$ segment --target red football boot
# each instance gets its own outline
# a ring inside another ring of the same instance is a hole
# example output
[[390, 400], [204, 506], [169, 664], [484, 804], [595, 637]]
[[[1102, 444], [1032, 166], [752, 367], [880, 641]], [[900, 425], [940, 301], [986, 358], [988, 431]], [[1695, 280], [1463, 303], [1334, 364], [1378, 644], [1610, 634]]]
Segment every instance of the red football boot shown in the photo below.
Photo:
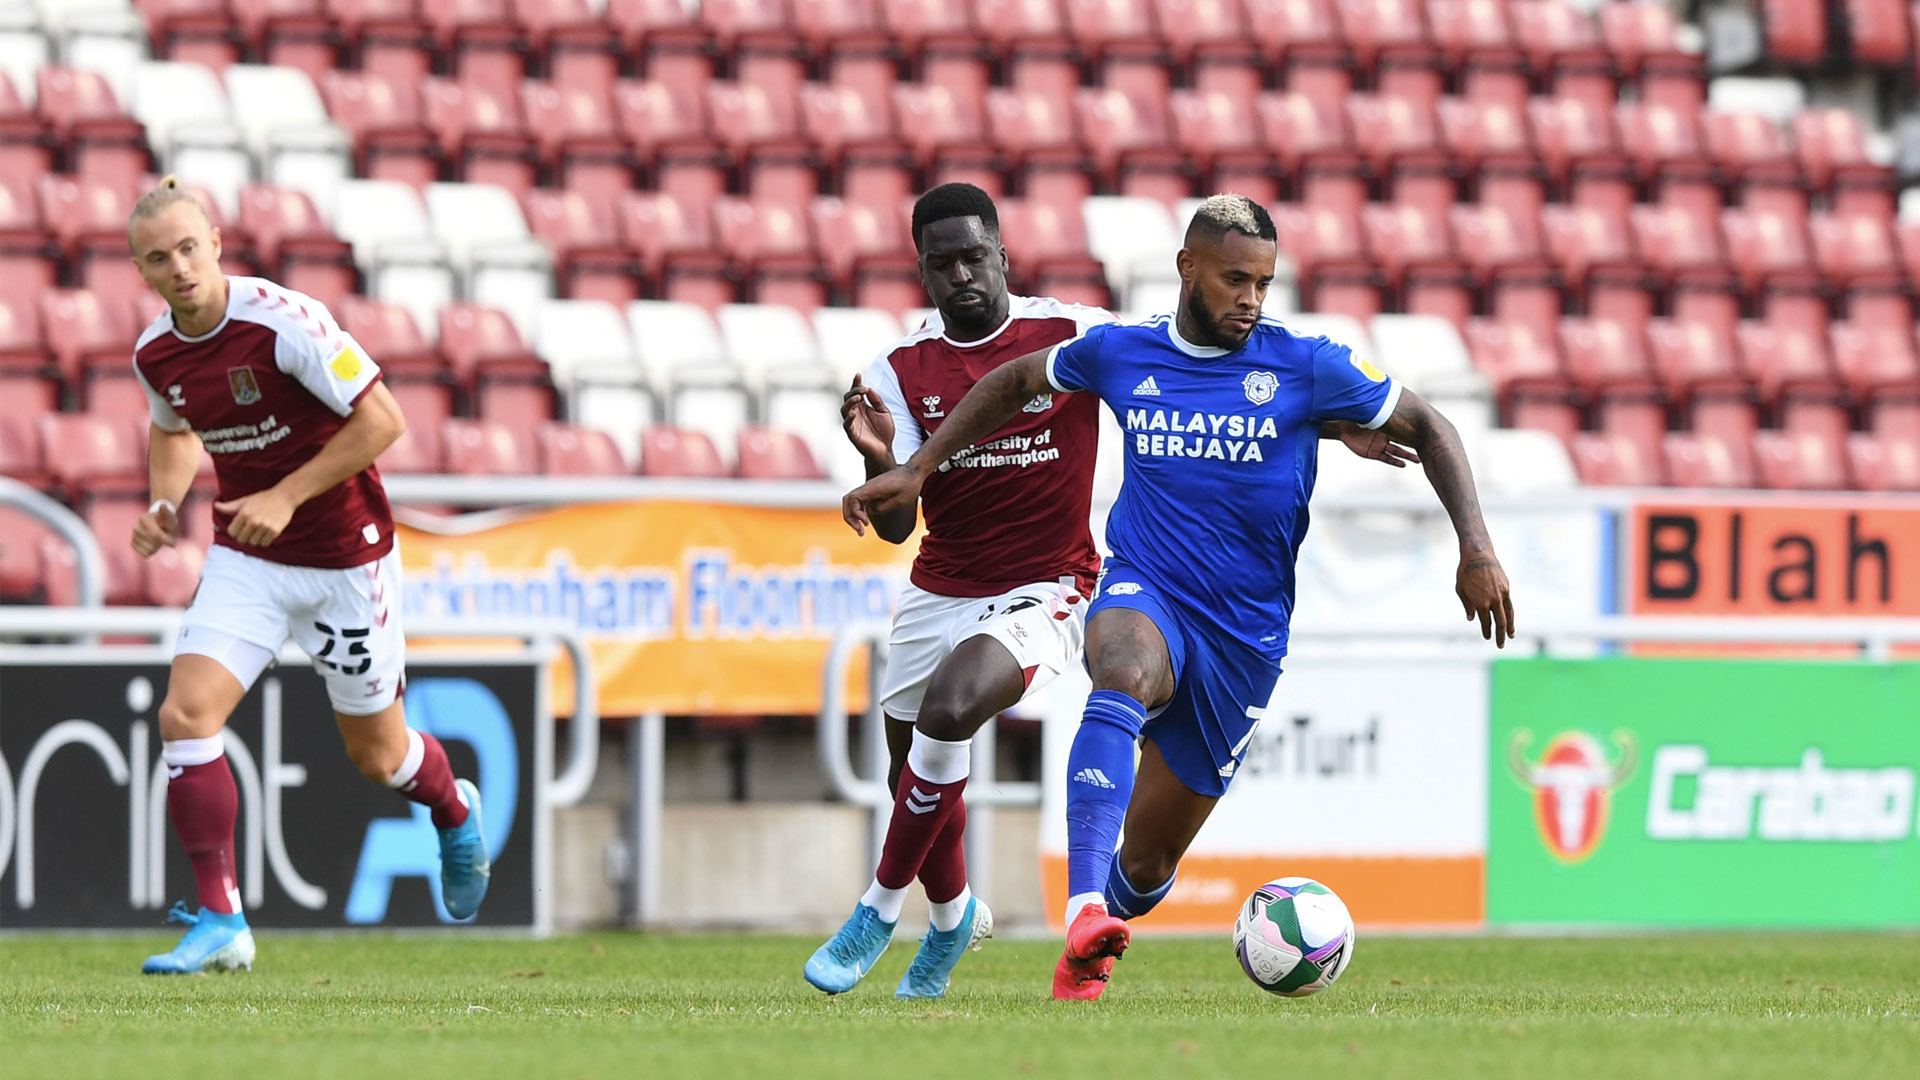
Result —
[[1065, 949], [1054, 973], [1053, 997], [1062, 1000], [1095, 1000], [1102, 994], [1110, 977], [1114, 959], [1122, 955], [1130, 942], [1130, 931], [1124, 921], [1107, 913], [1104, 904], [1089, 903], [1084, 905], [1067, 930]]

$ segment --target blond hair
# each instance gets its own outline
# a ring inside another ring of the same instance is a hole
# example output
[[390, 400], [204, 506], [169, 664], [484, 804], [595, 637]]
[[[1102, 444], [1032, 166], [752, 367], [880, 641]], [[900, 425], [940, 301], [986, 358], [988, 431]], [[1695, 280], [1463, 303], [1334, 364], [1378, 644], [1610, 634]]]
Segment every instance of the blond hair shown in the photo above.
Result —
[[174, 205], [185, 203], [194, 206], [210, 224], [211, 218], [204, 204], [192, 193], [183, 187], [177, 176], [169, 174], [159, 182], [158, 186], [142, 195], [131, 211], [128, 223], [130, 238], [132, 225], [139, 220], [152, 218]]

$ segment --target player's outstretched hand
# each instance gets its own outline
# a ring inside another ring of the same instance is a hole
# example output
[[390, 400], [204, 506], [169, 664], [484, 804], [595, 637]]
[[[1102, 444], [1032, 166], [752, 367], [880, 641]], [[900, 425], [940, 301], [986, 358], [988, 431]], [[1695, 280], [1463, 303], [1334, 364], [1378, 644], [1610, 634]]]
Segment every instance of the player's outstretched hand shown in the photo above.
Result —
[[849, 389], [844, 393], [841, 411], [844, 430], [853, 446], [866, 458], [885, 463], [892, 462], [892, 442], [895, 431], [893, 417], [874, 389], [864, 386], [862, 377], [856, 373]]
[[1340, 439], [1355, 455], [1368, 459], [1378, 460], [1397, 468], [1403, 468], [1408, 464], [1420, 464], [1420, 459], [1415, 451], [1394, 441], [1382, 430], [1366, 428], [1351, 422], [1342, 421], [1340, 425]]
[[843, 518], [858, 535], [864, 536], [873, 515], [886, 513], [902, 506], [910, 506], [918, 496], [923, 480], [914, 470], [902, 464], [869, 480], [843, 497]]
[[230, 536], [244, 544], [260, 547], [270, 546], [286, 528], [296, 508], [293, 502], [272, 488], [237, 499], [215, 503], [214, 510], [233, 517], [227, 531]]
[[178, 522], [177, 513], [171, 505], [163, 501], [136, 520], [132, 532], [131, 542], [133, 550], [142, 558], [149, 558], [162, 547], [174, 545], [178, 537]]
[[1456, 591], [1463, 603], [1468, 621], [1478, 620], [1485, 638], [1494, 641], [1501, 649], [1514, 635], [1514, 615], [1508, 579], [1498, 561], [1490, 552], [1464, 552], [1458, 571]]

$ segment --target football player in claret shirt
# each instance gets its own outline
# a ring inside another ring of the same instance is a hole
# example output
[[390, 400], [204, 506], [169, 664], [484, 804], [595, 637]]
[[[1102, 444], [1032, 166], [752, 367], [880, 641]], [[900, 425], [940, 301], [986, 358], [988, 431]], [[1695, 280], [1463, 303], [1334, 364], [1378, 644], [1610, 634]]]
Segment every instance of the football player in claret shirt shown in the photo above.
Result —
[[[843, 927], [806, 962], [805, 978], [829, 994], [851, 990], [871, 969], [892, 938], [909, 883], [918, 875], [930, 903], [930, 929], [895, 991], [899, 997], [942, 997], [958, 958], [991, 932], [991, 914], [968, 887], [963, 844], [971, 738], [981, 725], [1037, 690], [1081, 657], [1085, 613], [1100, 562], [1089, 528], [1100, 402], [1095, 394], [1062, 392], [1034, 396], [945, 455], [918, 495], [927, 530], [895, 613], [882, 694], [896, 801], [874, 880]], [[1103, 309], [1010, 294], [997, 210], [989, 194], [970, 184], [952, 183], [933, 188], [917, 201], [911, 222], [924, 285], [936, 309], [925, 325], [885, 351], [843, 397], [842, 422], [873, 477], [886, 473], [936, 435], [976, 381], [1023, 355], [1069, 342], [1113, 320]], [[871, 521], [884, 540], [903, 544], [914, 532], [915, 502], [909, 498]], [[1327, 435], [1346, 439], [1356, 452], [1400, 464], [1377, 433], [1329, 428]]]
[[1125, 430], [1125, 473], [1107, 528], [1111, 552], [1087, 615], [1086, 656], [1093, 685], [1068, 761], [1069, 894], [1067, 943], [1053, 980], [1055, 998], [1098, 998], [1130, 937], [1125, 920], [1148, 913], [1171, 890], [1180, 858], [1231, 780], [1277, 685], [1293, 604], [1295, 560], [1306, 532], [1319, 440], [1327, 423], [1354, 425], [1415, 450], [1460, 539], [1456, 590], [1468, 618], [1501, 646], [1514, 631], [1510, 592], [1482, 520], [1465, 452], [1453, 427], [1427, 404], [1345, 345], [1296, 334], [1260, 313], [1276, 264], [1276, 232], [1268, 212], [1242, 195], [1217, 195], [1197, 209], [1178, 257], [1181, 291], [1178, 311], [1133, 323], [1096, 325], [1071, 341], [1028, 352], [983, 377], [906, 462], [848, 494], [843, 510], [856, 530], [907, 507], [952, 457], [1044, 395], [1096, 395], [1114, 409]]
[[348, 754], [365, 776], [426, 807], [440, 836], [440, 900], [456, 920], [474, 916], [486, 891], [490, 868], [476, 786], [453, 775], [446, 753], [434, 736], [407, 728], [401, 697], [405, 659], [401, 612], [401, 569], [391, 513], [374, 461], [406, 428], [377, 366], [317, 300], [263, 279], [224, 275], [219, 236], [200, 203], [169, 177], [137, 203], [128, 225], [134, 263], [168, 306], [139, 336], [132, 363], [150, 403], [150, 510], [135, 524], [131, 546], [143, 558], [177, 541], [178, 509], [192, 484], [202, 448], [213, 456], [218, 492], [211, 509], [217, 534], [181, 627], [159, 720], [170, 817], [194, 870], [200, 906], [197, 914], [177, 903], [169, 917], [190, 927], [174, 950], [148, 958], [142, 971], [158, 974], [250, 968], [256, 952], [235, 881], [234, 831], [238, 798], [221, 739], [229, 715], [289, 637], [308, 653], [323, 678]]

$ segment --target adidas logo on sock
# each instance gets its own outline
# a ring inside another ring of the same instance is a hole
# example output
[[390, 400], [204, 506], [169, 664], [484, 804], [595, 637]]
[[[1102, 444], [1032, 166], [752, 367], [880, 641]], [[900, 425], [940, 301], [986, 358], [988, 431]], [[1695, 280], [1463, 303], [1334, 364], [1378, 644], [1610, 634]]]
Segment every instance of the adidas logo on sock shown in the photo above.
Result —
[[1075, 782], [1085, 783], [1099, 788], [1112, 789], [1117, 786], [1100, 769], [1089, 766], [1083, 768], [1072, 777]]
[[1151, 374], [1133, 389], [1133, 396], [1160, 396], [1161, 392], [1153, 376]]

